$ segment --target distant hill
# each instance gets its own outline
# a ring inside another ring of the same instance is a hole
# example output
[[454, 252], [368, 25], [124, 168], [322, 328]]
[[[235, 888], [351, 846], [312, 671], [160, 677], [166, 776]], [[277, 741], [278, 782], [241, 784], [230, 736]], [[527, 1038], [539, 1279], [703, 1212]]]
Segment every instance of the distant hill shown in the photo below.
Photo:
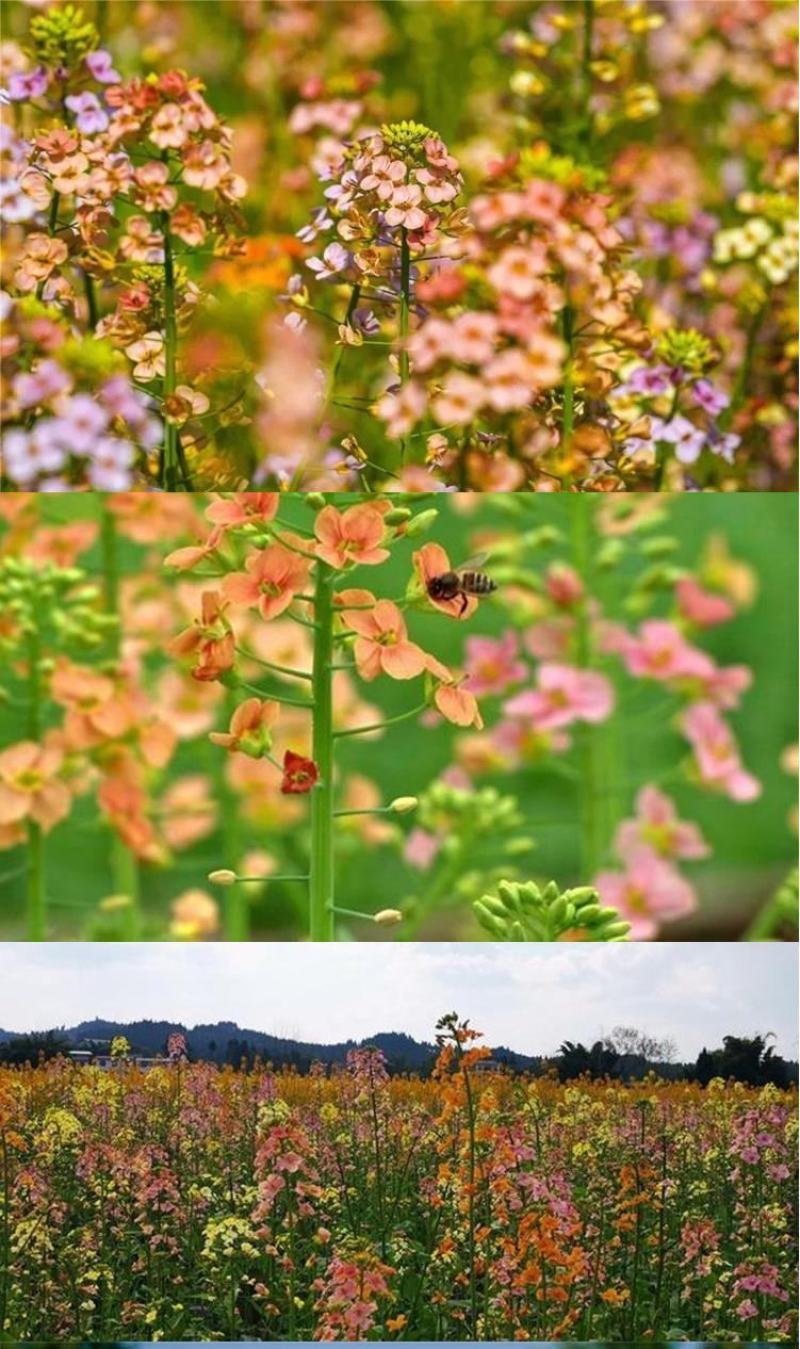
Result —
[[[280, 1066], [289, 1065], [304, 1071], [315, 1060], [328, 1064], [343, 1063], [349, 1050], [371, 1046], [382, 1050], [392, 1072], [426, 1073], [432, 1067], [437, 1051], [435, 1045], [417, 1041], [407, 1034], [395, 1032], [381, 1032], [370, 1038], [330, 1044], [297, 1041], [280, 1037], [225, 1021], [188, 1027], [176, 1022], [144, 1020], [127, 1023], [96, 1018], [74, 1026], [53, 1028], [66, 1040], [77, 1047], [103, 1046], [119, 1035], [127, 1037], [135, 1054], [156, 1055], [163, 1052], [169, 1035], [178, 1031], [186, 1036], [190, 1057], [198, 1060], [239, 1064], [243, 1058], [257, 1057]], [[492, 1058], [519, 1071], [534, 1071], [540, 1067], [542, 1058], [523, 1055], [502, 1047], [492, 1050]], [[0, 1041], [12, 1040], [19, 1033], [0, 1030]]]

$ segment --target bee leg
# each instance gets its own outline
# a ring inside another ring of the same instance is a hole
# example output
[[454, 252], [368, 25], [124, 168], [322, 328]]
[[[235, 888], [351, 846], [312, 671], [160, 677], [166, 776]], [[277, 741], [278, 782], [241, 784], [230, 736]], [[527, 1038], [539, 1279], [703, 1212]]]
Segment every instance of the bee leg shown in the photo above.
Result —
[[461, 606], [460, 610], [459, 617], [462, 617], [467, 607], [468, 603], [468, 598], [467, 594], [462, 592], [460, 597], [461, 601]]

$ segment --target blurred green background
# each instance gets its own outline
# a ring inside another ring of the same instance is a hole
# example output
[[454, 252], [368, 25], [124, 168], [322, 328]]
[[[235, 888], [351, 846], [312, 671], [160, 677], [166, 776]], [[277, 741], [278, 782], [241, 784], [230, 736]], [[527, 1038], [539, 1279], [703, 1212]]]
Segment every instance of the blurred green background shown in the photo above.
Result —
[[[734, 558], [746, 561], [758, 576], [757, 601], [728, 624], [708, 632], [700, 642], [721, 664], [746, 663], [754, 671], [754, 685], [731, 718], [747, 767], [761, 779], [764, 791], [757, 801], [741, 806], [678, 781], [668, 787], [684, 817], [697, 820], [715, 852], [711, 860], [686, 868], [700, 894], [700, 912], [687, 922], [667, 925], [664, 938], [735, 937], [785, 875], [796, 850], [788, 819], [796, 794], [794, 781], [780, 768], [780, 755], [796, 738], [797, 498], [778, 495], [708, 495], [671, 497], [665, 526], [656, 532], [678, 538], [677, 564], [692, 566], [712, 534], [724, 534]], [[489, 530], [520, 532], [551, 524], [563, 533], [565, 546], [527, 553], [524, 560], [538, 572], [553, 558], [568, 558], [573, 497], [472, 497], [466, 503], [442, 494], [426, 502], [409, 497], [412, 508], [435, 505], [440, 515], [424, 539], [441, 541], [457, 564], [474, 552], [474, 537]], [[48, 842], [49, 887], [56, 938], [76, 937], [99, 899], [113, 891], [106, 831], [95, 822], [92, 798], [80, 799], [68, 821], [55, 829]], [[576, 791], [574, 785], [540, 765], [489, 779], [503, 791], [516, 795], [537, 842], [529, 873], [571, 883], [588, 879], [579, 875]], [[456, 729], [444, 724], [431, 731], [408, 720], [388, 729], [380, 741], [343, 740], [338, 751], [341, 770], [361, 772], [378, 783], [384, 800], [419, 792], [451, 763]], [[627, 763], [620, 795], [627, 814], [639, 784], [671, 768], [686, 752], [685, 743], [668, 723], [662, 690], [636, 685], [635, 720], [623, 721], [621, 732]], [[338, 867], [338, 903], [371, 911], [396, 905], [419, 887], [419, 874], [389, 845], [363, 852], [343, 838]], [[482, 602], [477, 618], [460, 625], [438, 613], [412, 608], [407, 617], [412, 638], [452, 666], [459, 664], [463, 641], [469, 633], [500, 633], [508, 624], [502, 587], [497, 598]], [[220, 861], [216, 834], [177, 856], [174, 868], [143, 870], [143, 905], [163, 923], [170, 901], [191, 885], [209, 889], [205, 874]], [[254, 924], [259, 936], [289, 937], [297, 931], [299, 887], [276, 884], [254, 905]], [[418, 538], [398, 542], [389, 564], [359, 572], [353, 583], [372, 585], [379, 594], [395, 597], [405, 591]], [[416, 705], [420, 688], [383, 678], [361, 690], [389, 716]], [[55, 523], [96, 514], [96, 497], [74, 494], [39, 497], [42, 521]], [[20, 937], [24, 890], [21, 878], [0, 882], [0, 918], [3, 936]], [[631, 555], [615, 574], [587, 578], [615, 603], [627, 596], [643, 561]], [[469, 915], [451, 910], [438, 915], [419, 936], [478, 938]], [[181, 745], [168, 775], [208, 770], [210, 745]], [[302, 497], [285, 497], [280, 513], [286, 521], [311, 525], [312, 512]], [[19, 710], [0, 708], [0, 745], [19, 739]], [[123, 542], [123, 570], [135, 573], [143, 550]], [[12, 870], [23, 859], [20, 851], [6, 851], [0, 859], [0, 875]], [[286, 844], [302, 859], [304, 828], [292, 830]], [[497, 703], [485, 700], [484, 711], [491, 727]], [[353, 936], [387, 935], [363, 924]], [[280, 853], [271, 838], [248, 841]], [[83, 558], [90, 572], [99, 561], [94, 551]], [[593, 511], [604, 507], [600, 497], [590, 499]]]

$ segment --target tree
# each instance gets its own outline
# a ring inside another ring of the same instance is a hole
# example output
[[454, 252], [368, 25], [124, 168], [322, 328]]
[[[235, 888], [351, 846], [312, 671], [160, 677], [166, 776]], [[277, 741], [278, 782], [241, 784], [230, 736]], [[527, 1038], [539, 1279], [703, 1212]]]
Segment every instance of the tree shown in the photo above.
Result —
[[18, 1065], [29, 1063], [34, 1066], [39, 1062], [66, 1055], [70, 1047], [69, 1041], [57, 1031], [45, 1031], [16, 1036], [0, 1046], [0, 1062]]

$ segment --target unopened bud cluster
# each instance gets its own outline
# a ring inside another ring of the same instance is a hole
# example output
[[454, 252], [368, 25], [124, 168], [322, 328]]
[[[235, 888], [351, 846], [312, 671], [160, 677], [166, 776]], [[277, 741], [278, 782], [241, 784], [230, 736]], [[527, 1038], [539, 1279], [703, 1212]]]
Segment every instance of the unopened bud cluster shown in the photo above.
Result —
[[485, 895], [474, 903], [473, 910], [482, 927], [496, 940], [513, 941], [555, 941], [569, 934], [586, 941], [620, 941], [626, 938], [631, 925], [620, 919], [616, 910], [602, 906], [597, 891], [591, 886], [578, 887], [561, 892], [553, 880], [543, 887], [532, 881], [522, 883], [504, 880], [497, 885], [496, 893]]

